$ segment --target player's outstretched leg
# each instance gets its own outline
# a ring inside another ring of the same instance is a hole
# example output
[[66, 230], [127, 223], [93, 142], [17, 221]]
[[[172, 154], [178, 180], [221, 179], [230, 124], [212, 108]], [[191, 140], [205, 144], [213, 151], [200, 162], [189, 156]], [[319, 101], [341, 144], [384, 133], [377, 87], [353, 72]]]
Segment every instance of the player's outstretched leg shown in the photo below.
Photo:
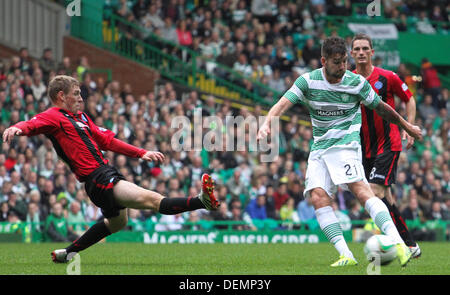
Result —
[[387, 208], [383, 202], [378, 198], [374, 196], [370, 198], [365, 202], [364, 206], [367, 211], [378, 227], [383, 233], [391, 237], [395, 241], [397, 250], [397, 255], [400, 262], [401, 266], [406, 266], [409, 261], [411, 257], [411, 252], [404, 242], [395, 226]]
[[370, 216], [382, 233], [392, 238], [396, 244], [397, 252], [397, 256], [402, 267], [406, 266], [411, 258], [411, 252], [402, 239], [393, 221], [385, 204], [377, 197], [374, 194], [368, 185], [362, 181], [351, 183], [347, 185], [351, 191], [361, 203], [369, 214]]
[[342, 229], [336, 216], [331, 206], [331, 199], [323, 189], [319, 188], [314, 188], [311, 193], [311, 201], [315, 208], [315, 213], [318, 222], [323, 232], [327, 238], [334, 246], [339, 253], [339, 259], [334, 263], [330, 265], [333, 267], [357, 265], [357, 262], [349, 248], [344, 238]]
[[128, 219], [126, 209], [121, 209], [123, 210], [118, 211], [118, 215], [113, 217], [107, 218], [97, 223], [90, 227], [87, 231], [71, 244], [67, 247], [63, 249], [58, 249], [53, 251], [51, 255], [53, 262], [58, 263], [65, 263], [69, 261], [73, 256], [75, 254], [97, 243], [104, 238], [118, 231], [119, 231], [127, 225]]
[[[217, 210], [220, 205], [214, 194], [214, 182], [209, 174], [202, 175], [202, 191], [197, 197], [179, 198], [165, 198], [157, 193], [142, 188], [132, 183], [125, 181], [119, 181], [114, 188], [114, 195], [119, 205], [126, 207], [138, 209], [154, 209], [162, 214], [171, 215], [203, 208], [210, 210]], [[122, 229], [127, 223], [126, 209], [122, 209], [119, 216], [102, 221], [94, 225], [84, 234], [80, 238], [64, 249], [60, 249], [56, 250], [51, 253], [52, 260], [57, 263], [65, 263], [71, 259], [70, 253], [76, 253], [85, 249], [96, 243], [109, 235]]]
[[165, 198], [161, 199], [159, 206], [159, 212], [162, 214], [171, 215], [203, 208], [211, 211], [219, 209], [220, 203], [216, 198], [214, 194], [214, 182], [210, 175], [206, 174], [203, 174], [201, 179], [202, 181], [202, 191], [196, 197], [180, 198]]

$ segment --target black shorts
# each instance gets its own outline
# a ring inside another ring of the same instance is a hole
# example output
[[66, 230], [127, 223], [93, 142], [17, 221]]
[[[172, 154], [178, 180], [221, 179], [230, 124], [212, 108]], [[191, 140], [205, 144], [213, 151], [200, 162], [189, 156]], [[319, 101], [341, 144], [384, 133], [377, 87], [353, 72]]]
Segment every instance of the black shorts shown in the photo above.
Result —
[[120, 180], [124, 180], [125, 178], [117, 169], [111, 166], [107, 165], [103, 165], [98, 168], [91, 173], [86, 179], [85, 184], [85, 188], [88, 195], [91, 200], [96, 206], [100, 208], [104, 217], [107, 218], [115, 217], [119, 215], [121, 210], [125, 208], [117, 203], [113, 195], [113, 186]]
[[388, 186], [396, 182], [397, 165], [400, 152], [394, 152], [386, 152], [375, 157], [371, 158], [367, 158], [363, 157], [363, 164], [365, 172], [365, 175], [369, 183], [374, 183], [386, 186]]

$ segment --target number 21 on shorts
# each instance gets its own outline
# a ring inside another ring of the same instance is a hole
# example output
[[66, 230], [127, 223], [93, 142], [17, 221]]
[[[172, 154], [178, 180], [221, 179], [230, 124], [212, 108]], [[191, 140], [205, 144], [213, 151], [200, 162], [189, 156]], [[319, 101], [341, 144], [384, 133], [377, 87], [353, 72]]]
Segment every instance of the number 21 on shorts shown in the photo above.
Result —
[[350, 179], [358, 176], [358, 170], [356, 164], [352, 163], [353, 164], [346, 164], [344, 165], [344, 169], [346, 177], [350, 178]]

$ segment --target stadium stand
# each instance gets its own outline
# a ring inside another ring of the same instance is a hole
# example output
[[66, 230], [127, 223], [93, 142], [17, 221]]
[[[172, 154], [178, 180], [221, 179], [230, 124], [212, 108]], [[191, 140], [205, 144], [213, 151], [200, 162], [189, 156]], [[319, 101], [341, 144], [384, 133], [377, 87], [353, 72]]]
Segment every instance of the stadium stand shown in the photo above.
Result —
[[[195, 226], [163, 227], [168, 230], [211, 228], [209, 221], [241, 221], [247, 224], [232, 227], [236, 229], [278, 228], [280, 221], [292, 220], [306, 223], [311, 228], [317, 227], [312, 217], [308, 220], [311, 205], [302, 196], [307, 159], [313, 131], [306, 125], [298, 124], [300, 113], [283, 122], [280, 132], [280, 157], [273, 163], [263, 163], [255, 152], [214, 152], [200, 151], [178, 152], [171, 149], [170, 140], [176, 130], [170, 128], [173, 116], [186, 116], [191, 119], [197, 111], [222, 118], [230, 115], [259, 116], [261, 110], [257, 107], [250, 109], [233, 107], [232, 99], [204, 99], [197, 90], [178, 91], [174, 82], [161, 80], [150, 93], [134, 93], [132, 88], [119, 81], [94, 78], [86, 56], [77, 62], [66, 58], [58, 65], [51, 56], [51, 48], [45, 50], [42, 57], [30, 57], [24, 47], [19, 55], [3, 60], [0, 66], [0, 105], [1, 113], [0, 132], [17, 121], [28, 120], [51, 105], [45, 90], [49, 80], [57, 74], [69, 74], [80, 80], [86, 113], [98, 124], [115, 132], [118, 138], [149, 150], [159, 150], [167, 156], [165, 162], [159, 165], [132, 160], [107, 152], [106, 156], [130, 181], [168, 196], [194, 195], [198, 193], [200, 176], [205, 172], [212, 173], [217, 182], [217, 193], [224, 205], [219, 212], [211, 214], [205, 210], [182, 215], [160, 222], [197, 221]], [[266, 81], [271, 88], [283, 92], [299, 74], [319, 67], [319, 45], [325, 36], [323, 16], [346, 16], [353, 12], [349, 1], [327, 1], [323, 0], [301, 1], [301, 5], [293, 1], [240, 0], [134, 1], [108, 1], [107, 11], [149, 31], [147, 35], [139, 34], [128, 27], [122, 29], [155, 46], [164, 46], [150, 37], [154, 33], [218, 61], [250, 78]], [[400, 154], [398, 180], [393, 190], [405, 219], [413, 228], [413, 235], [419, 240], [432, 240], [437, 238], [428, 225], [441, 220], [450, 221], [450, 158], [449, 145], [450, 123], [449, 119], [450, 103], [446, 86], [430, 87], [413, 77], [404, 63], [396, 71], [414, 92], [418, 107], [417, 124], [423, 128], [426, 135], [423, 142], [416, 142], [415, 147]], [[10, 146], [3, 142], [0, 151], [0, 220], [13, 224], [28, 221], [45, 224], [54, 208], [62, 204], [64, 218], [71, 223], [64, 235], [83, 232], [82, 222], [91, 222], [101, 218], [101, 213], [88, 199], [83, 187], [52, 150], [50, 141], [43, 136], [31, 138], [19, 137]], [[443, 1], [434, 1], [432, 6], [422, 7], [422, 1], [385, 1], [385, 16], [398, 20], [397, 29], [434, 34], [447, 30], [449, 5]], [[160, 216], [150, 211], [130, 210], [130, 230], [153, 230]], [[336, 208], [351, 218], [364, 224], [365, 219], [350, 193], [338, 192]], [[206, 62], [199, 67], [221, 76], [220, 68]], [[47, 226], [42, 225], [35, 230], [42, 233], [37, 239], [48, 237]], [[432, 65], [424, 60], [422, 77]], [[166, 51], [187, 58], [182, 51], [172, 52], [169, 46]], [[243, 81], [241, 86], [251, 90], [254, 85]], [[448, 228], [444, 238], [450, 239]], [[216, 35], [219, 30], [225, 37]]]

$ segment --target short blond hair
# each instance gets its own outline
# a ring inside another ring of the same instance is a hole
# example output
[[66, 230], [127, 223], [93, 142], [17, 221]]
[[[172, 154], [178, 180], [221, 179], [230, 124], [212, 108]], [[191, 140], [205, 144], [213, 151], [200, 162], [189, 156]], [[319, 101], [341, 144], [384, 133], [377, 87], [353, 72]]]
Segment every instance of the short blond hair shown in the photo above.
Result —
[[48, 88], [48, 95], [53, 103], [55, 103], [57, 98], [57, 93], [58, 95], [59, 91], [63, 91], [65, 93], [63, 94], [68, 94], [70, 90], [71, 90], [73, 86], [79, 86], [80, 84], [78, 80], [70, 76], [64, 75], [56, 75], [50, 82]]

